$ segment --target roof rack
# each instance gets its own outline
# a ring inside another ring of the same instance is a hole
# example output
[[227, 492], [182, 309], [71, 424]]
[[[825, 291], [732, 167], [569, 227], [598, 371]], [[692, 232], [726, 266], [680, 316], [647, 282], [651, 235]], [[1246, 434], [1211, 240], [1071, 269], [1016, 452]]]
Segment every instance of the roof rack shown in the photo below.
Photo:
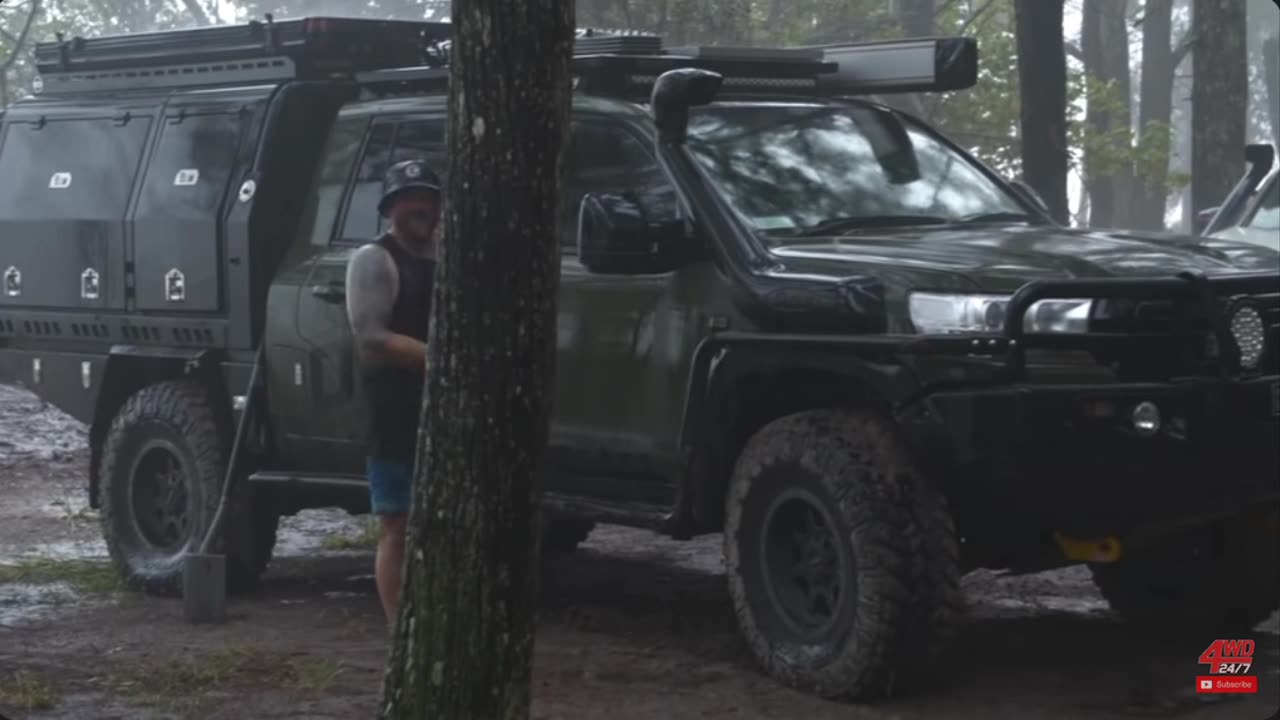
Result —
[[256, 82], [280, 82], [292, 79], [311, 79], [387, 68], [433, 64], [433, 46], [451, 36], [452, 26], [446, 23], [315, 17], [278, 21], [268, 14], [265, 21], [252, 21], [246, 24], [68, 40], [59, 33], [57, 41], [37, 43], [34, 60], [41, 75], [38, 91], [49, 93]]
[[[677, 47], [655, 49], [650, 37], [608, 36], [598, 38], [599, 42], [584, 43], [585, 35], [579, 33], [572, 66], [578, 91], [590, 94], [645, 100], [658, 76], [671, 69], [694, 67], [715, 71], [723, 76], [722, 88], [739, 93], [782, 93], [802, 95], [845, 96], [899, 92], [943, 92], [971, 87], [977, 79], [977, 44], [972, 38], [951, 37], [794, 48]], [[426, 67], [366, 73], [355, 80], [375, 95], [430, 91], [447, 85], [448, 70]], [[602, 52], [600, 48], [631, 52]]]

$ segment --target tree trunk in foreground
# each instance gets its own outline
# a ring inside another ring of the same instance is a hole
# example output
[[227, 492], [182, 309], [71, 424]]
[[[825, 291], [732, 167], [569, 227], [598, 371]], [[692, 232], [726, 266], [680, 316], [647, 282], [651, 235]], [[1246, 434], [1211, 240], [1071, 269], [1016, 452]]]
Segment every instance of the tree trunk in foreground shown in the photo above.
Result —
[[1067, 78], [1063, 28], [1064, 0], [1015, 0], [1016, 34], [1021, 110], [1022, 170], [1025, 181], [1042, 195], [1054, 219], [1066, 225], [1070, 219], [1067, 186], [1069, 163], [1066, 122], [1067, 102], [1066, 96]]
[[1246, 5], [1238, 0], [1195, 0], [1193, 14], [1193, 30], [1195, 38], [1192, 54], [1192, 118], [1191, 208], [1194, 213], [1220, 205], [1243, 175], [1249, 93], [1248, 88], [1248, 73]]
[[556, 299], [559, 277], [558, 198], [568, 140], [574, 9], [572, 0], [454, 0], [450, 101], [448, 198], [428, 346], [428, 371], [407, 550], [405, 582], [380, 717], [409, 720], [522, 720], [528, 717], [538, 575], [540, 485], [534, 480], [546, 443], [556, 347]]

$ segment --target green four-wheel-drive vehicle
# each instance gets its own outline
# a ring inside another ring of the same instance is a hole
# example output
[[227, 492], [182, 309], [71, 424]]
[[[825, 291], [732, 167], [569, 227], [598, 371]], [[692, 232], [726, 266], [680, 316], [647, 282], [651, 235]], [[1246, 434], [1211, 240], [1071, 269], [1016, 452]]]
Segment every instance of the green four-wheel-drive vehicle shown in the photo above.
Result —
[[[1221, 636], [1264, 620], [1280, 603], [1277, 567], [1280, 255], [1268, 248], [1200, 238], [1070, 229], [1054, 224], [1028, 189], [1005, 181], [924, 123], [869, 99], [877, 93], [963, 90], [977, 80], [977, 50], [971, 39], [951, 38], [791, 50], [670, 48], [654, 37], [582, 33], [576, 50], [570, 175], [564, 192], [558, 371], [545, 476], [546, 545], [571, 549], [600, 521], [654, 529], [679, 539], [723, 531], [729, 588], [742, 630], [759, 663], [778, 679], [825, 696], [870, 699], [925, 677], [940, 656], [960, 607], [958, 577], [973, 567], [1027, 572], [1086, 562], [1115, 610], [1138, 621]], [[278, 517], [316, 506], [368, 510], [362, 467], [363, 404], [343, 302], [346, 260], [381, 230], [376, 204], [388, 164], [420, 156], [446, 171], [447, 25], [314, 18], [38, 45], [41, 92], [7, 109], [0, 144], [0, 381], [22, 383], [91, 426], [87, 489], [117, 566], [132, 584], [158, 593], [177, 590], [183, 554], [202, 539], [228, 476], [228, 518], [216, 537], [233, 589], [250, 586], [269, 563]]]

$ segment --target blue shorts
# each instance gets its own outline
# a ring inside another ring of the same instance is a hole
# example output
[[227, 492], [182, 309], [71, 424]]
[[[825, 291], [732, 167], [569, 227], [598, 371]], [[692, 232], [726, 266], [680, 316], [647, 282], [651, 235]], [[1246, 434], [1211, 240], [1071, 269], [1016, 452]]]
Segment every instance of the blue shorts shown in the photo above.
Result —
[[410, 463], [376, 458], [367, 458], [366, 469], [370, 492], [371, 512], [376, 515], [391, 515], [404, 514], [409, 513], [413, 480], [413, 468]]

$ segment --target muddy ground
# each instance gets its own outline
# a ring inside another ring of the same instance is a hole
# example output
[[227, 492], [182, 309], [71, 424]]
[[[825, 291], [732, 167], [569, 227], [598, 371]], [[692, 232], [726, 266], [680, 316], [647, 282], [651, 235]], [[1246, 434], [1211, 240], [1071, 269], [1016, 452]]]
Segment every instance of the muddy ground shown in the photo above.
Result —
[[[974, 572], [965, 581], [971, 611], [957, 646], [947, 688], [869, 708], [825, 702], [780, 687], [756, 670], [736, 632], [725, 590], [717, 536], [682, 544], [630, 529], [601, 527], [579, 553], [547, 559], [535, 671], [536, 718], [635, 720], [733, 719], [878, 720], [924, 718], [1003, 720], [1030, 718], [1163, 718], [1261, 720], [1275, 712], [1280, 685], [1280, 631], [1275, 616], [1255, 632], [1262, 692], [1246, 699], [1196, 696], [1197, 656], [1213, 637], [1184, 644], [1152, 642], [1131, 635], [1111, 617], [1084, 572], [1075, 569], [1019, 578]], [[180, 603], [121, 592], [107, 567], [94, 513], [87, 508], [83, 487], [87, 455], [84, 428], [24, 392], [0, 385], [0, 717], [99, 719], [114, 718], [372, 718], [378, 697], [388, 640], [375, 593], [363, 520], [337, 512], [310, 512], [285, 522], [277, 559], [258, 593], [232, 600], [228, 625], [194, 628], [183, 624]]]

